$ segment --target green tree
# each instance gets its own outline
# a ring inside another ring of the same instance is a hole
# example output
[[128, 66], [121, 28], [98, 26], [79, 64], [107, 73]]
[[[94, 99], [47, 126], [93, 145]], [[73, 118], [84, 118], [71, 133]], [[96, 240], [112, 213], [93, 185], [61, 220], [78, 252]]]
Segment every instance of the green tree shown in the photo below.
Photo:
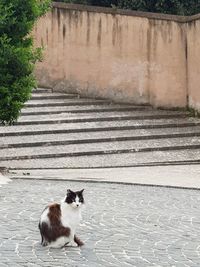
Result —
[[136, 10], [143, 11], [161, 13], [171, 14], [180, 15], [191, 15], [196, 14], [200, 12], [200, 0], [149, 0], [118, 0], [118, 6], [119, 8]]
[[130, 9], [134, 10], [150, 12], [163, 13], [179, 15], [191, 15], [196, 14], [200, 12], [200, 0], [54, 0], [58, 2], [60, 1], [69, 3], [82, 4], [110, 7], [114, 6], [123, 9]]
[[0, 122], [4, 124], [13, 124], [17, 119], [24, 104], [30, 97], [32, 89], [36, 86], [36, 81], [34, 75], [33, 76], [34, 65], [37, 60], [41, 59], [41, 48], [33, 48], [33, 40], [30, 34], [33, 28], [35, 21], [46, 12], [50, 4], [50, 0], [1, 0], [0, 3]]

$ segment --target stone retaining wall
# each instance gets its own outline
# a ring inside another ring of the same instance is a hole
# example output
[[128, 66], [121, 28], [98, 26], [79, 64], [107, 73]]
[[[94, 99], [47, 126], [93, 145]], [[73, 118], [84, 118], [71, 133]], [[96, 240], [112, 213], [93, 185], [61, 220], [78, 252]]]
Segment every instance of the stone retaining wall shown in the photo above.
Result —
[[200, 51], [200, 33], [199, 16], [186, 17], [121, 10], [60, 3], [54, 3], [51, 12], [39, 20], [34, 30], [35, 45], [45, 47], [44, 60], [37, 65], [36, 73], [40, 86], [51, 87], [56, 91], [77, 92], [83, 95], [109, 98], [115, 101], [122, 101], [140, 104], [148, 103], [158, 107], [186, 107], [188, 103], [193, 107], [200, 109], [200, 97], [199, 82], [200, 63], [199, 59]]

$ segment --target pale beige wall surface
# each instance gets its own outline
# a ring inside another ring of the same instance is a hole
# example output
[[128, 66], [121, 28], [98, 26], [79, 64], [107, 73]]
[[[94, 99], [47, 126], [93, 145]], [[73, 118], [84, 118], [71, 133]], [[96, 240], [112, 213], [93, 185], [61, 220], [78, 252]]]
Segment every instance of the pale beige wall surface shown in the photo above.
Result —
[[150, 70], [148, 78], [149, 80], [149, 88], [150, 104], [161, 107], [185, 107], [187, 102], [186, 89], [186, 76], [185, 35], [184, 26], [175, 22], [171, 21], [153, 20], [150, 25], [151, 25], [148, 29], [149, 40], [146, 41], [149, 46], [149, 58]]
[[[189, 37], [191, 44], [186, 45], [186, 35], [188, 28], [185, 24], [165, 16], [162, 18], [154, 18], [142, 16], [121, 14], [114, 14], [107, 9], [108, 12], [97, 12], [83, 9], [79, 10], [71, 5], [67, 8], [60, 7], [55, 7], [44, 17], [39, 20], [34, 30], [35, 44], [39, 46], [43, 45], [45, 49], [44, 60], [37, 65], [36, 75], [41, 86], [50, 86], [57, 90], [63, 90], [67, 92], [77, 92], [83, 95], [109, 98], [115, 101], [121, 101], [130, 102], [138, 104], [143, 103], [149, 103], [157, 107], [186, 107], [188, 90], [191, 94], [191, 101], [196, 102], [196, 95], [194, 87], [196, 76], [200, 69], [197, 69], [195, 75], [190, 68], [191, 63], [187, 61], [187, 55], [193, 63], [193, 56], [197, 62], [198, 48], [200, 47], [196, 44], [192, 44], [195, 34], [192, 29]], [[195, 55], [187, 51], [191, 48], [196, 50]]]
[[200, 20], [196, 20], [187, 24], [187, 39], [188, 53], [187, 58], [188, 56], [188, 62], [187, 66], [188, 70], [188, 101], [189, 106], [199, 111], [200, 113]]

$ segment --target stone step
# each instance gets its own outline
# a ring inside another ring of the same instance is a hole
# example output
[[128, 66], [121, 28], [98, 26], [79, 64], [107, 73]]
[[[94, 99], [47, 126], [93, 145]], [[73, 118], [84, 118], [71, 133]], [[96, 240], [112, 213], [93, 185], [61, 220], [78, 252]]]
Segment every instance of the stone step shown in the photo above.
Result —
[[0, 127], [0, 165], [11, 168], [23, 169], [40, 168], [92, 168], [130, 166], [149, 166], [171, 164], [181, 164], [200, 163], [200, 119], [188, 117], [188, 112], [184, 111], [178, 111], [156, 110], [147, 105], [137, 105], [113, 103], [109, 100], [99, 99], [81, 98], [76, 94], [51, 93], [51, 89], [41, 89], [37, 90], [33, 90], [32, 99], [26, 103], [19, 121], [13, 126]]
[[130, 153], [134, 153], [152, 151], [163, 151], [185, 149], [200, 149], [200, 137], [184, 137], [182, 138], [177, 138], [165, 139], [164, 143], [162, 139], [150, 140], [146, 140], [128, 141], [117, 141], [100, 143], [92, 144], [94, 143], [82, 144], [73, 144], [58, 146], [44, 146], [38, 147], [8, 148], [1, 150], [0, 161], [20, 159], [27, 159], [46, 158], [69, 157], [77, 156], [100, 155], [107, 154]]
[[51, 94], [53, 93], [32, 93], [31, 100], [41, 100], [54, 99], [58, 100], [56, 99], [71, 99], [78, 98], [78, 95], [76, 94], [61, 94], [57, 93]]
[[86, 122], [84, 123], [93, 122], [98, 122], [103, 121], [107, 122], [111, 121], [144, 120], [150, 119], [155, 120], [161, 119], [180, 118], [186, 118], [186, 114], [182, 113], [178, 114], [171, 113], [157, 113], [157, 114], [153, 112], [141, 113], [136, 114], [131, 112], [129, 114], [128, 111], [125, 115], [125, 113], [114, 113], [109, 115], [109, 114], [96, 113], [88, 115], [87, 114], [83, 114], [78, 116], [75, 114], [68, 114], [67, 118], [67, 114], [63, 114], [58, 117], [59, 116], [53, 115], [46, 115], [42, 116], [42, 114], [38, 119], [38, 116], [30, 116], [20, 117], [20, 119], [14, 124], [17, 125], [28, 125], [49, 124], [56, 124], [71, 123], [75, 123]]
[[99, 105], [79, 106], [73, 106], [73, 109], [71, 106], [63, 107], [46, 107], [28, 108], [22, 109], [21, 116], [38, 115], [53, 114], [68, 113], [66, 112], [75, 113], [86, 113], [101, 112], [105, 112], [124, 111], [128, 111], [147, 110], [152, 110], [152, 108], [150, 107], [139, 106], [131, 105], [113, 105], [108, 104], [106, 105]]
[[[128, 130], [118, 131], [120, 130], [112, 131], [92, 132], [70, 133], [61, 134], [59, 133], [55, 134], [33, 135], [21, 137], [22, 136], [4, 137], [0, 137], [0, 149], [16, 147], [47, 146], [61, 145], [74, 144], [109, 142], [118, 141], [137, 140], [156, 139], [179, 138], [184, 137], [191, 137], [200, 136], [200, 127], [188, 127], [186, 128], [178, 128], [152, 129]], [[165, 140], [162, 141], [165, 142]]]
[[5, 136], [13, 136], [36, 135], [46, 134], [69, 133], [91, 132], [114, 131], [119, 130], [148, 129], [160, 129], [176, 127], [189, 127], [200, 126], [200, 120], [195, 118], [187, 118], [185, 119], [165, 119], [151, 120], [138, 120], [130, 121], [132, 120], [120, 121], [103, 121], [93, 122], [75, 123], [71, 123], [40, 125], [22, 125], [20, 126], [16, 125], [12, 126], [0, 127], [0, 137]]
[[140, 166], [153, 166], [185, 164], [191, 164], [200, 163], [200, 150], [196, 149], [189, 150], [183, 150], [161, 151], [146, 152], [136, 153], [129, 153], [115, 154], [86, 156], [76, 157], [64, 157], [60, 158], [40, 159], [18, 160], [3, 161], [2, 163], [5, 167], [9, 167], [11, 169], [47, 169], [78, 168], [91, 168], [122, 167], [126, 167], [131, 166], [135, 167]]
[[[188, 113], [186, 112], [181, 112], [183, 111], [178, 112], [159, 110], [148, 110], [144, 109], [146, 110], [122, 111], [124, 110], [114, 111], [109, 111], [105, 113], [100, 112], [102, 111], [94, 112], [90, 112], [90, 114], [81, 113], [75, 114], [70, 113], [72, 112], [67, 112], [56, 114], [48, 114], [40, 115], [39, 117], [39, 121], [41, 120], [42, 121], [47, 120], [45, 121], [54, 120], [58, 121], [58, 117], [60, 120], [65, 119], [71, 119], [71, 118], [75, 119], [79, 119], [83, 118], [88, 120], [93, 119], [97, 119], [102, 118], [106, 119], [107, 118], [115, 118], [129, 117], [133, 118], [140, 119], [151, 117], [151, 118], [155, 116], [157, 118], [168, 117], [186, 117]], [[18, 121], [20, 122], [25, 121], [38, 121], [38, 116], [37, 114], [33, 115], [25, 116], [22, 114]]]
[[76, 99], [60, 99], [53, 100], [55, 99], [39, 100], [31, 100], [27, 101], [24, 107], [24, 108], [29, 107], [43, 107], [64, 106], [75, 106], [79, 105], [82, 106], [93, 105], [97, 104], [100, 105], [100, 104], [104, 105], [107, 103], [111, 103], [110, 101], [106, 100], [87, 99], [82, 98], [78, 99], [78, 98]]
[[38, 94], [45, 93], [52, 93], [53, 92], [51, 88], [36, 88], [38, 89], [34, 89], [33, 88], [32, 93], [40, 93]]

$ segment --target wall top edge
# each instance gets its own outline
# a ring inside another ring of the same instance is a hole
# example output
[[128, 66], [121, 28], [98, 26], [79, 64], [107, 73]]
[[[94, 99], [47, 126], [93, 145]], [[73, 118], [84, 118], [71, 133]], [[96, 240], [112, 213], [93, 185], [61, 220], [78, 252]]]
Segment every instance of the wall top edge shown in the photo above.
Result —
[[73, 10], [82, 11], [93, 12], [110, 14], [115, 15], [122, 15], [140, 17], [144, 17], [149, 19], [153, 19], [164, 20], [173, 21], [181, 23], [185, 23], [200, 19], [200, 14], [195, 15], [191, 16], [182, 16], [166, 14], [156, 13], [137, 11], [111, 8], [94, 6], [82, 5], [78, 4], [74, 4], [59, 2], [53, 2], [53, 7], [58, 8]]

